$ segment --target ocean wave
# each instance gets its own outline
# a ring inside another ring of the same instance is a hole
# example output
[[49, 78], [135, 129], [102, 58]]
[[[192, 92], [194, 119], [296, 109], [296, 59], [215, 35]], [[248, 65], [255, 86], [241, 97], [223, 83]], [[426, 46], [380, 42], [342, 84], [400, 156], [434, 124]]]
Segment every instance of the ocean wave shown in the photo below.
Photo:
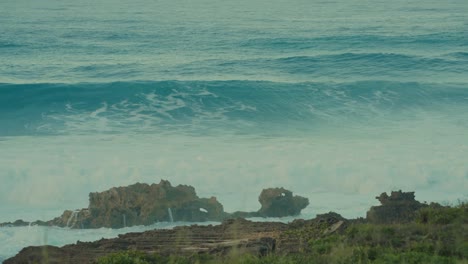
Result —
[[295, 127], [318, 127], [329, 124], [339, 124], [345, 121], [367, 122], [372, 119], [392, 119], [427, 111], [439, 111], [441, 107], [457, 107], [466, 108], [468, 104], [468, 90], [466, 84], [431, 84], [376, 81], [344, 83], [288, 83], [244, 81], [176, 81], [144, 82], [133, 82], [60, 84], [0, 84], [0, 135], [33, 134], [94, 133], [98, 132], [115, 133], [131, 130], [138, 132], [173, 131], [197, 132], [223, 128], [228, 130], [243, 131], [269, 130], [273, 126], [280, 127], [285, 124]]
[[[460, 47], [437, 51], [420, 49], [411, 51], [405, 48], [397, 49], [368, 48], [364, 49], [347, 48], [302, 50], [301, 45], [309, 45], [295, 40], [283, 40], [280, 37], [278, 46], [284, 41], [298, 44], [296, 52], [289, 52], [279, 47], [276, 52], [268, 52], [268, 48], [261, 48], [266, 52], [249, 50], [226, 52], [227, 44], [220, 42], [218, 47], [206, 56], [193, 56], [183, 52], [177, 57], [172, 52], [153, 51], [153, 46], [168, 48], [166, 43], [154, 43], [143, 41], [136, 43], [128, 43], [123, 46], [102, 43], [74, 42], [64, 47], [49, 43], [54, 41], [49, 39], [39, 43], [24, 41], [16, 52], [24, 54], [24, 58], [11, 58], [12, 51], [8, 48], [2, 49], [7, 59], [5, 64], [0, 67], [0, 82], [35, 80], [41, 82], [113, 82], [117, 80], [131, 82], [138, 80], [254, 80], [288, 82], [324, 82], [329, 81], [342, 82], [371, 81], [382, 80], [398, 82], [468, 82], [466, 71], [468, 64], [465, 53], [457, 51]], [[51, 57], [50, 61], [31, 59], [26, 55], [40, 48], [43, 54]], [[64, 60], [56, 58], [57, 54], [63, 52]], [[86, 53], [76, 62], [74, 57]], [[108, 61], [107, 56], [116, 57]], [[137, 51], [130, 51], [137, 46]]]

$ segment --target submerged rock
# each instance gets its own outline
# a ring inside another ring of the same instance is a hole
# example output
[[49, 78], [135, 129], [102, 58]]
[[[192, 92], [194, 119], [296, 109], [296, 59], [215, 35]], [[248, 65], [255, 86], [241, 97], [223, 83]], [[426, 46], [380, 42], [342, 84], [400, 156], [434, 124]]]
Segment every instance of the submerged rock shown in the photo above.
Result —
[[369, 222], [374, 223], [384, 224], [391, 223], [404, 223], [409, 222], [414, 220], [416, 215], [416, 211], [428, 205], [415, 200], [414, 192], [405, 192], [399, 191], [392, 191], [389, 197], [386, 192], [375, 198], [380, 201], [381, 205], [371, 207], [367, 214], [366, 218]]

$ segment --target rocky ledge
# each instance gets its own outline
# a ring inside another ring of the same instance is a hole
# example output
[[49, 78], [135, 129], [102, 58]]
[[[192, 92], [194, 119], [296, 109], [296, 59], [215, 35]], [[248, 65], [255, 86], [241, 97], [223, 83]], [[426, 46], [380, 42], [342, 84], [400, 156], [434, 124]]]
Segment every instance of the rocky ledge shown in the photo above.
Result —
[[144, 252], [148, 254], [157, 254], [163, 256], [175, 255], [180, 256], [189, 256], [203, 254], [219, 256], [225, 256], [233, 252], [237, 254], [249, 254], [259, 256], [263, 256], [273, 253], [287, 254], [296, 252], [307, 245], [307, 240], [297, 241], [293, 235], [299, 230], [315, 230], [314, 235], [319, 237], [343, 231], [349, 221], [334, 213], [329, 213], [310, 220], [296, 220], [289, 224], [274, 222], [254, 222], [242, 219], [229, 219], [218, 225], [179, 227], [169, 230], [155, 230], [138, 233], [129, 233], [113, 239], [103, 239], [93, 242], [78, 242], [72, 245], [67, 245], [61, 248], [52, 246], [32, 247], [25, 248], [16, 256], [5, 261], [4, 264], [23, 263], [68, 263], [72, 264], [95, 263], [99, 258], [114, 252], [119, 252], [128, 250]]

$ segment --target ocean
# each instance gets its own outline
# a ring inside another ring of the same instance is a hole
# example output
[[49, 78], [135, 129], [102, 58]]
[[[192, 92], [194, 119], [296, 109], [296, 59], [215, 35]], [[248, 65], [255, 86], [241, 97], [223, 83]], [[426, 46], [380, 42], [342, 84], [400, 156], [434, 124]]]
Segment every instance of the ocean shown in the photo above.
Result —
[[[374, 196], [394, 190], [415, 191], [417, 200], [450, 203], [468, 199], [468, 13], [467, 0], [432, 1], [276, 0], [225, 1], [221, 0], [42, 0], [1, 0], [0, 5], [0, 221], [51, 219], [65, 210], [87, 207], [89, 193], [140, 182], [158, 183], [162, 178], [176, 184], [192, 184], [200, 197], [216, 196], [228, 212], [259, 209], [258, 196], [263, 188], [284, 187], [310, 199], [310, 204], [300, 216], [278, 219], [286, 222], [296, 218], [312, 218], [317, 214], [335, 211], [346, 217], [363, 217], [370, 206], [379, 204]], [[78, 241], [90, 241], [123, 233], [189, 223], [156, 223], [152, 226], [119, 229], [79, 230], [38, 227], [0, 228], [0, 261], [17, 254], [24, 246], [47, 244], [59, 246]]]

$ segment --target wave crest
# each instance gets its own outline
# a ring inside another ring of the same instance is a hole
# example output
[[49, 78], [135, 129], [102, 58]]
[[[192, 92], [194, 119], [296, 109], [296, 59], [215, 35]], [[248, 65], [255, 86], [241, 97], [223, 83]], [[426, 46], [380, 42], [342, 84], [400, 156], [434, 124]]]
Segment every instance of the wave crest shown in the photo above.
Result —
[[162, 82], [131, 82], [64, 84], [0, 84], [0, 119], [3, 124], [0, 129], [0, 135], [91, 133], [101, 132], [108, 133], [117, 133], [131, 130], [137, 132], [158, 132], [177, 131], [185, 133], [202, 133], [219, 130], [247, 133], [258, 131], [271, 131], [273, 127], [278, 129], [286, 124], [301, 129], [315, 129], [324, 125], [334, 125], [352, 121], [358, 124], [380, 119], [397, 120], [410, 117], [416, 114], [441, 111], [438, 107], [457, 107], [466, 108], [468, 100], [468, 89], [463, 85], [448, 85], [388, 82], [322, 83], [285, 83], [238, 81], [217, 81], [195, 82], [166, 81]]

